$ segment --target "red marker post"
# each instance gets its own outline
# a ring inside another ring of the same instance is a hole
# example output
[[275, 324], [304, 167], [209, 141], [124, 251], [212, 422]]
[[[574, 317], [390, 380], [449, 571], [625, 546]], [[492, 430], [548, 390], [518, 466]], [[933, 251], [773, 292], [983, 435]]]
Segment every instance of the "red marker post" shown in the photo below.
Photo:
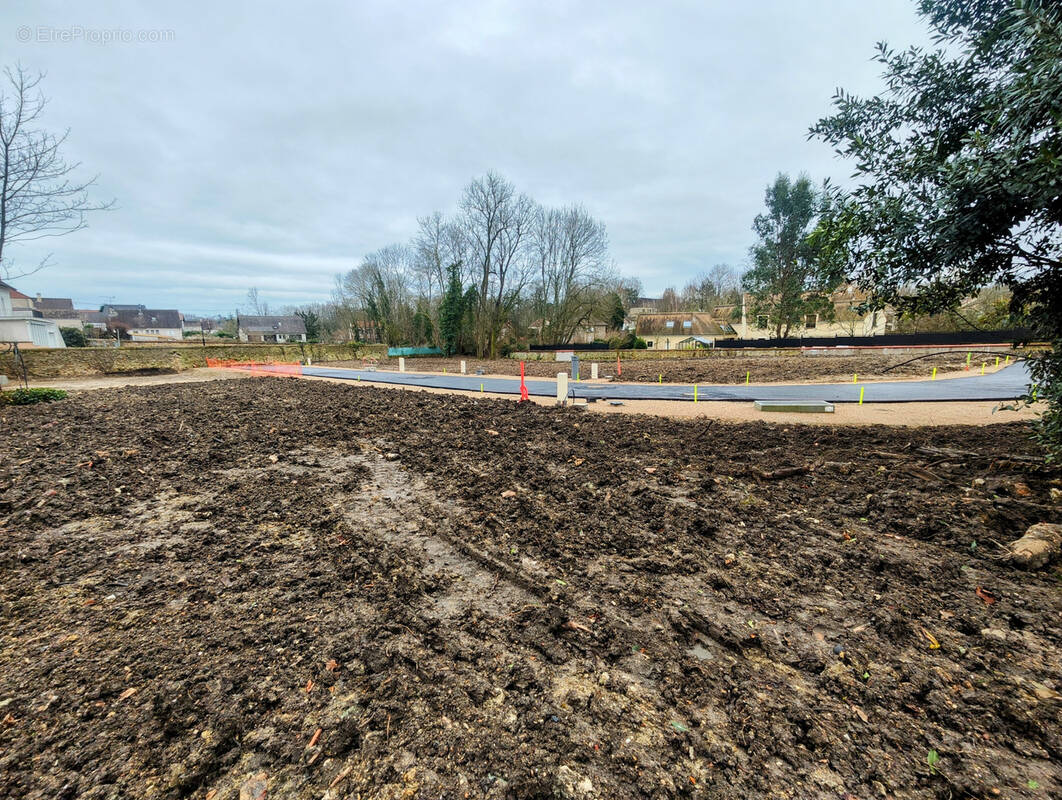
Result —
[[525, 381], [525, 362], [521, 361], [520, 384], [520, 388], [521, 402], [529, 400], [528, 392]]

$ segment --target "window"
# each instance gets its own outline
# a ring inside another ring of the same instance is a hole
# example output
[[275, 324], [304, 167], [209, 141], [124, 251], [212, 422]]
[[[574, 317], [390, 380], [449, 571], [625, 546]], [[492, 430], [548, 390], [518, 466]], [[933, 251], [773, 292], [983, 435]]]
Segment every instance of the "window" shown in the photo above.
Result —
[[684, 329], [691, 329], [692, 327], [692, 321], [690, 320], [687, 320], [683, 321], [682, 325]]
[[767, 329], [769, 322], [769, 315], [757, 315], [756, 322], [756, 327], [762, 329]]
[[805, 317], [805, 327], [809, 329], [815, 329], [817, 322], [817, 314], [806, 314]]
[[674, 324], [675, 324], [673, 320], [667, 320], [665, 323], [665, 327], [670, 330], [674, 328]]

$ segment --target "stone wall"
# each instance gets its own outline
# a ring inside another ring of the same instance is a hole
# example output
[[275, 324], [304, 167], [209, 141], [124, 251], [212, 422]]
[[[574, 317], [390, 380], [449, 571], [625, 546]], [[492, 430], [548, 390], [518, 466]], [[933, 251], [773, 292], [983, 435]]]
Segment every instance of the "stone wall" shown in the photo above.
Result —
[[[206, 366], [206, 358], [225, 360], [303, 362], [309, 357], [314, 363], [344, 360], [386, 353], [386, 347], [346, 344], [323, 344], [297, 343], [281, 345], [232, 343], [206, 346], [187, 344], [140, 346], [132, 344], [116, 348], [29, 349], [21, 351], [30, 379], [67, 378], [114, 374], [145, 374], [161, 372], [176, 372]], [[13, 353], [0, 351], [0, 373], [17, 378]]]

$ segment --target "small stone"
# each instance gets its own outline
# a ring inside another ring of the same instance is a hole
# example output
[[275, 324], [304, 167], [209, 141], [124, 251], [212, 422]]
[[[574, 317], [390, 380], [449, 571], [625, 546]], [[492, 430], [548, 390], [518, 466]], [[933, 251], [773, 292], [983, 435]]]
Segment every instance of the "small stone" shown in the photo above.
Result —
[[1062, 503], [1062, 489], [1052, 487], [1049, 491], [1050, 498], [1053, 503]]
[[240, 789], [239, 800], [265, 800], [267, 795], [268, 781], [267, 773], [260, 772], [245, 780]]
[[598, 678], [598, 683], [603, 686], [607, 686], [610, 681], [610, 675], [606, 672], [601, 672]]
[[1000, 629], [994, 628], [985, 628], [980, 631], [982, 637], [1002, 642], [1005, 642], [1007, 638], [1006, 632]]
[[568, 800], [576, 800], [593, 796], [594, 787], [589, 778], [580, 775], [565, 764], [558, 769], [554, 785], [554, 796]]

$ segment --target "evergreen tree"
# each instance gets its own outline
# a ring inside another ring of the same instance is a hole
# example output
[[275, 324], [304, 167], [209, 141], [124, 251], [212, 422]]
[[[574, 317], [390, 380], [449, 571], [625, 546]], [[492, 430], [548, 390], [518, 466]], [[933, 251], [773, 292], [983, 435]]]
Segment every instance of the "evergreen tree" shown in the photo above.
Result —
[[808, 314], [818, 314], [832, 319], [833, 311], [830, 295], [844, 277], [819, 257], [818, 249], [809, 236], [822, 209], [823, 197], [816, 190], [807, 176], [802, 175], [794, 182], [788, 176], [780, 174], [766, 192], [767, 212], [756, 216], [753, 227], [760, 241], [751, 248], [752, 267], [743, 277], [744, 288], [752, 295], [751, 319], [767, 317], [767, 325], [778, 338], [787, 337], [792, 329], [802, 327]]
[[1011, 311], [1024, 316], [1038, 338], [1052, 343], [1052, 348], [1031, 361], [1039, 398], [1050, 404], [1040, 423], [1041, 438], [1056, 457], [1062, 458], [1062, 201], [1062, 5], [1055, 0], [920, 0], [920, 13], [932, 28], [937, 47], [896, 50], [880, 44], [877, 58], [884, 68], [885, 88], [879, 96], [862, 99], [840, 91], [835, 98], [836, 114], [819, 121], [810, 132], [853, 160], [858, 184], [851, 192], [838, 194], [838, 206], [817, 235], [830, 247], [843, 254], [851, 272], [872, 294], [877, 308], [889, 304], [901, 313], [930, 314], [954, 308], [986, 286], [1000, 285], [1012, 292]]
[[439, 316], [439, 327], [440, 339], [447, 357], [456, 353], [461, 335], [463, 319], [465, 315], [465, 298], [463, 293], [459, 271], [460, 262], [454, 262], [448, 268], [448, 285], [440, 307]]

